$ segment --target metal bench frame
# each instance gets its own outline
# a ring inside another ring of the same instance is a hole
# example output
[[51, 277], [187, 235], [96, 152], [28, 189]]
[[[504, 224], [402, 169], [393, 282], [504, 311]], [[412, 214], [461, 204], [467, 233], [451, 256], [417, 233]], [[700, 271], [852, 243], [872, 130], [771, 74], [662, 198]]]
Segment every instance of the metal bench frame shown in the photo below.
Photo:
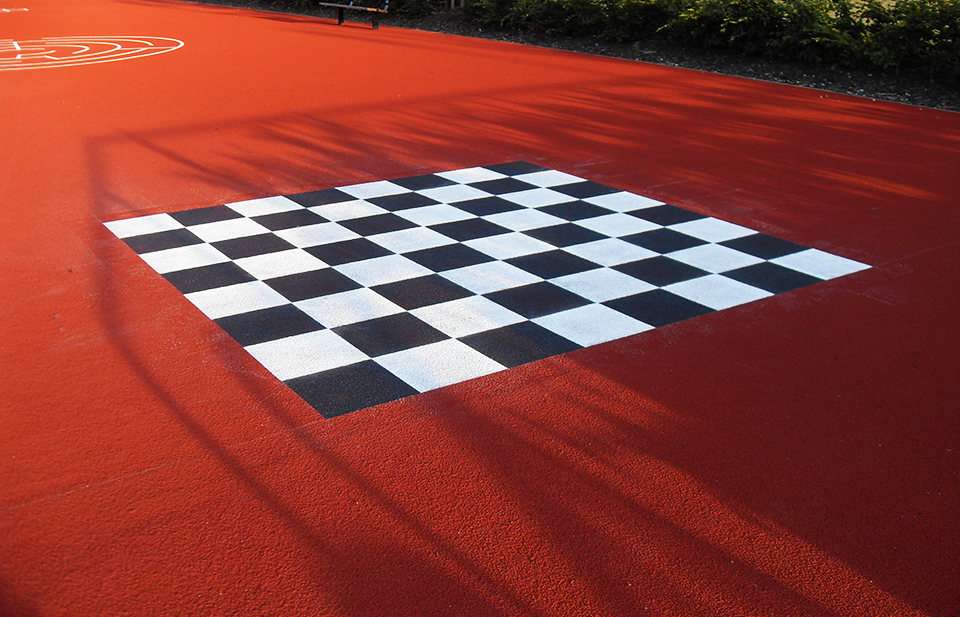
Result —
[[379, 15], [388, 13], [386, 3], [383, 9], [369, 7], [355, 6], [351, 4], [343, 4], [323, 2], [317, 2], [318, 6], [336, 8], [338, 15], [338, 25], [342, 25], [345, 20], [345, 9], [366, 12], [371, 14], [372, 28], [377, 30], [379, 26]]

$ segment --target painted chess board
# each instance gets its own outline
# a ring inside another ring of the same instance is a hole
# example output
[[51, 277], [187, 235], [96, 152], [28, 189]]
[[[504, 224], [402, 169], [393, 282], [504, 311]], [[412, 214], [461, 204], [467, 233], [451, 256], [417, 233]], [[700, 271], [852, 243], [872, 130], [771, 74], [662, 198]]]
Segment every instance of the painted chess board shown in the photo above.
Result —
[[105, 225], [278, 378], [327, 418], [626, 336], [865, 269], [867, 265], [772, 237], [743, 227], [532, 164], [517, 162], [254, 200], [180, 212], [114, 221]]

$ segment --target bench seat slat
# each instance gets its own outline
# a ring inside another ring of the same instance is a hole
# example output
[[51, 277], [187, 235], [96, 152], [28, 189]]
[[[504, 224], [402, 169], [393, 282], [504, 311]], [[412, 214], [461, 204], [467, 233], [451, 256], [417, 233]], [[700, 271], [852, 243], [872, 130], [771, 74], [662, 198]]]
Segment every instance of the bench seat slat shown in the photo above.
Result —
[[372, 13], [371, 18], [373, 29], [378, 29], [379, 21], [379, 15], [388, 13], [386, 8], [382, 9], [370, 7], [356, 6], [345, 4], [322, 2], [317, 2], [317, 6], [337, 8], [338, 17], [338, 25], [342, 25], [344, 21], [344, 9], [348, 9], [363, 12]]

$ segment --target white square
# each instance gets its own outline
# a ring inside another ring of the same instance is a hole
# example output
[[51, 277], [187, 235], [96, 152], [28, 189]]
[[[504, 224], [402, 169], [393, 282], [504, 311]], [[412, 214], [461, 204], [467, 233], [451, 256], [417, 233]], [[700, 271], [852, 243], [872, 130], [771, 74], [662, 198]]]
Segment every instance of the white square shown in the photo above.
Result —
[[419, 225], [426, 226], [464, 220], [477, 217], [475, 215], [446, 204], [432, 205], [396, 211], [396, 215]]
[[270, 197], [250, 200], [226, 204], [226, 206], [238, 213], [247, 217], [251, 217], [303, 209], [303, 206], [283, 196]]
[[712, 273], [724, 272], [760, 263], [764, 260], [758, 258], [724, 246], [713, 244], [706, 244], [666, 254], [670, 258]]
[[305, 248], [360, 238], [360, 235], [336, 223], [331, 222], [292, 228], [275, 231], [274, 234], [298, 248]]
[[534, 319], [533, 322], [582, 346], [586, 347], [622, 338], [653, 329], [650, 325], [630, 317], [600, 304], [592, 304]]
[[545, 188], [554, 186], [558, 186], [585, 181], [583, 179], [569, 174], [554, 170], [547, 170], [519, 175], [515, 177], [516, 179], [536, 186]]
[[459, 184], [417, 191], [418, 194], [422, 195], [434, 200], [447, 204], [457, 202], [489, 197], [491, 194], [476, 188], [464, 185]]
[[662, 228], [658, 224], [633, 216], [622, 213], [615, 213], [576, 221], [577, 224], [588, 229], [613, 237], [621, 237]]
[[263, 280], [294, 274], [328, 268], [327, 264], [303, 250], [296, 249], [265, 254], [234, 260], [237, 265], [258, 279]]
[[382, 214], [389, 212], [389, 211], [374, 204], [360, 200], [327, 204], [308, 208], [311, 211], [330, 221], [339, 221], [360, 218]]
[[371, 241], [395, 253], [402, 253], [438, 247], [455, 243], [455, 241], [444, 235], [424, 227], [415, 227], [366, 237]]
[[514, 231], [523, 231], [568, 223], [566, 220], [535, 209], [524, 209], [504, 212], [482, 217], [493, 223]]
[[389, 255], [387, 256], [347, 263], [335, 266], [336, 270], [364, 286], [369, 287], [432, 274], [432, 271], [400, 255]]
[[582, 201], [606, 208], [613, 211], [623, 213], [665, 204], [663, 202], [624, 191], [615, 193], [586, 198]]
[[168, 214], [164, 213], [108, 222], [103, 224], [119, 238], [126, 238], [183, 228], [184, 226]]
[[418, 391], [424, 392], [504, 370], [507, 368], [459, 341], [449, 339], [446, 340], [378, 357], [375, 361]]
[[140, 255], [141, 258], [157, 272], [161, 274], [221, 263], [230, 261], [228, 257], [213, 247], [207, 244], [196, 244], [187, 246], [157, 251]]
[[565, 247], [565, 251], [604, 266], [610, 266], [622, 264], [657, 256], [658, 254], [649, 250], [615, 238], [611, 238]]
[[456, 338], [522, 322], [525, 318], [481, 296], [471, 296], [464, 298], [411, 310], [410, 313], [447, 335]]
[[556, 247], [521, 233], [508, 233], [471, 240], [461, 243], [496, 259], [506, 259], [543, 252], [556, 249]]
[[662, 289], [716, 310], [722, 310], [771, 296], [770, 292], [715, 274], [709, 275], [665, 286]]
[[510, 288], [518, 287], [543, 281], [543, 279], [514, 266], [501, 261], [493, 261], [441, 272], [440, 275], [468, 290], [478, 294], [485, 294]]
[[287, 380], [368, 360], [368, 356], [354, 347], [330, 330], [316, 331], [252, 345], [245, 348], [255, 359], [280, 380]]
[[506, 178], [506, 175], [481, 167], [471, 168], [442, 172], [435, 174], [440, 177], [451, 181], [465, 184], [485, 181]]
[[308, 299], [293, 304], [319, 323], [328, 328], [332, 328], [404, 312], [403, 309], [370, 289], [362, 288], [354, 290]]
[[248, 218], [238, 218], [196, 225], [189, 227], [190, 231], [204, 241], [209, 243], [270, 233], [269, 229]]
[[655, 286], [620, 272], [606, 268], [601, 268], [564, 276], [550, 280], [550, 282], [560, 287], [577, 294], [594, 302], [602, 302], [641, 293], [655, 289]]
[[267, 285], [259, 281], [243, 283], [185, 294], [185, 297], [211, 319], [218, 319], [223, 317], [289, 304], [288, 300]]
[[576, 199], [568, 195], [546, 188], [536, 188], [517, 192], [500, 195], [500, 197], [508, 201], [527, 207], [534, 208], [576, 201]]
[[772, 263], [786, 267], [802, 273], [826, 280], [869, 269], [869, 265], [828, 253], [815, 249], [809, 249], [801, 252], [791, 254], [770, 260]]
[[757, 233], [750, 229], [711, 217], [670, 225], [668, 228], [709, 242], [721, 242]]
[[411, 192], [410, 190], [399, 185], [394, 184], [388, 181], [378, 181], [353, 185], [337, 188], [341, 191], [359, 199], [365, 199], [395, 195]]

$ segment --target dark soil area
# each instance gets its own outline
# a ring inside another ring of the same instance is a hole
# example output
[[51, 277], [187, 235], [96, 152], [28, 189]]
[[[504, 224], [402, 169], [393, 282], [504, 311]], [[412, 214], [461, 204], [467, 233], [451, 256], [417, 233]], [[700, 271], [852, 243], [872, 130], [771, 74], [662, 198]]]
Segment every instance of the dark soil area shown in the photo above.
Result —
[[[620, 44], [589, 37], [567, 37], [493, 29], [478, 24], [458, 8], [423, 17], [391, 14], [382, 17], [381, 25], [483, 38], [660, 64], [788, 84], [877, 99], [960, 112], [960, 85], [937, 83], [924, 76], [863, 71], [781, 61], [684, 46], [656, 39]], [[330, 18], [337, 16], [333, 8], [297, 9], [279, 5], [271, 0], [200, 0], [209, 4], [217, 4], [271, 11], [279, 11]]]

